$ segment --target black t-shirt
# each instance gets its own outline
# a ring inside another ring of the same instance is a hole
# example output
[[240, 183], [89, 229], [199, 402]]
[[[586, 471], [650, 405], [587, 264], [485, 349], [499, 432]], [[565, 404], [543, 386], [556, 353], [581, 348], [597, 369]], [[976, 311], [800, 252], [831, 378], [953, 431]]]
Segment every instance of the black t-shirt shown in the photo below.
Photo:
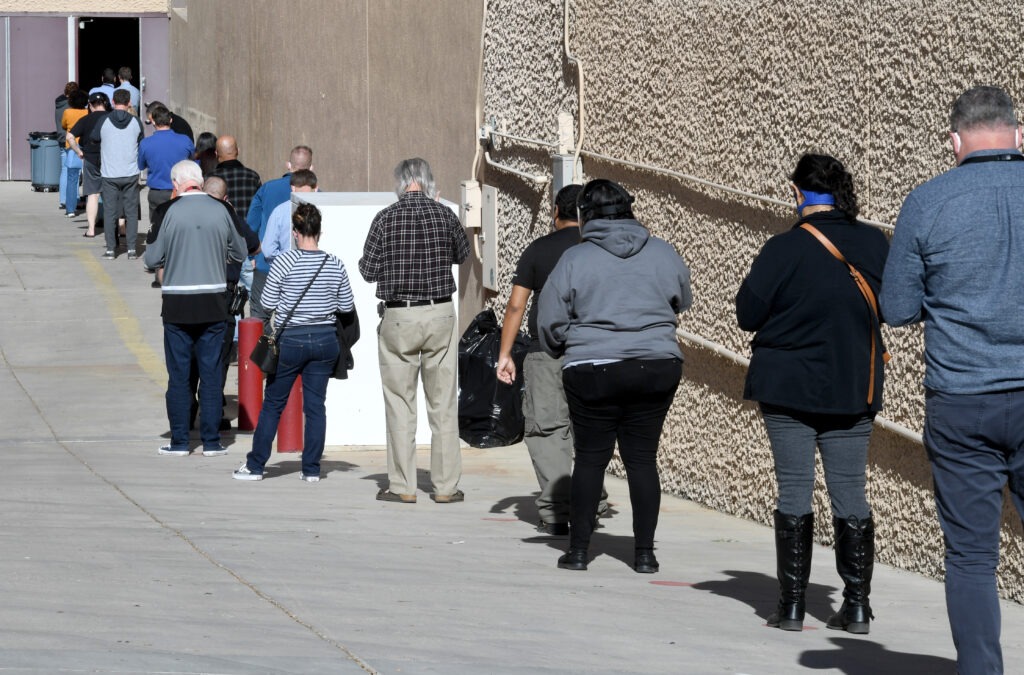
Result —
[[103, 120], [109, 112], [102, 111], [91, 111], [75, 123], [70, 132], [73, 136], [79, 139], [79, 145], [83, 152], [85, 160], [97, 167], [100, 167], [100, 142], [92, 140], [93, 131]]
[[172, 116], [170, 125], [170, 129], [176, 133], [186, 135], [194, 144], [194, 133], [188, 122], [176, 115], [172, 113]]
[[548, 277], [565, 251], [580, 242], [580, 231], [578, 227], [567, 227], [539, 238], [530, 244], [524, 251], [519, 260], [512, 282], [515, 285], [530, 289], [534, 293], [527, 321], [528, 332], [531, 338], [529, 352], [536, 352], [541, 350], [538, 337], [537, 316], [540, 293]]

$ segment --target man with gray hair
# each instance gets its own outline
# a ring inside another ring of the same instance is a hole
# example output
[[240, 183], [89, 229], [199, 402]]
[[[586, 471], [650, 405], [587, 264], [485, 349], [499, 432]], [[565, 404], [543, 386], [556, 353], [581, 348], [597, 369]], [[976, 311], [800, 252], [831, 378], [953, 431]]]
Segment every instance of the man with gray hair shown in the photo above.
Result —
[[171, 168], [171, 179], [178, 196], [167, 209], [155, 240], [146, 249], [144, 261], [148, 268], [164, 268], [162, 291], [162, 314], [164, 329], [164, 348], [168, 377], [166, 405], [171, 434], [170, 443], [159, 448], [158, 454], [184, 456], [190, 453], [189, 440], [191, 393], [189, 383], [190, 364], [194, 354], [199, 371], [200, 411], [200, 429], [204, 456], [218, 456], [228, 453], [221, 443], [219, 431], [222, 389], [221, 356], [227, 312], [225, 261], [241, 262], [246, 254], [245, 241], [236, 228], [229, 209], [220, 201], [202, 192], [203, 179], [198, 165], [193, 160], [182, 160]]
[[458, 326], [452, 296], [456, 289], [451, 266], [465, 262], [470, 250], [465, 232], [454, 212], [437, 201], [435, 182], [428, 163], [420, 157], [401, 161], [394, 170], [398, 201], [379, 212], [372, 222], [358, 266], [365, 281], [377, 284], [381, 321], [378, 332], [378, 350], [385, 405], [389, 487], [379, 490], [377, 500], [414, 504], [417, 486], [416, 451], [416, 392], [421, 373], [431, 434], [431, 498], [438, 503], [462, 502], [465, 494], [456, 487], [462, 474], [456, 399]]
[[913, 190], [904, 202], [897, 221], [880, 294], [882, 314], [891, 326], [925, 323], [925, 425], [923, 439], [932, 467], [936, 505], [945, 540], [947, 610], [961, 675], [1003, 673], [1000, 639], [1000, 611], [996, 583], [1004, 487], [1008, 483], [1019, 514], [1024, 515], [1024, 315], [1024, 156], [1020, 151], [1021, 133], [1011, 97], [999, 87], [981, 86], [964, 91], [952, 108], [949, 134], [957, 166]]

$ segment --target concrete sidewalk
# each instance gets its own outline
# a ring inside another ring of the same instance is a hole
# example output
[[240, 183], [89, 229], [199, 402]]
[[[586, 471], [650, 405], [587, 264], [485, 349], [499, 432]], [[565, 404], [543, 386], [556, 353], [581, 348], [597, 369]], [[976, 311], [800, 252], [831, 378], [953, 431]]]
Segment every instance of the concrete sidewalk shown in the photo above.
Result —
[[[853, 674], [953, 673], [953, 654], [941, 583], [876, 565], [871, 636], [854, 636], [825, 629], [824, 622], [840, 598], [831, 550], [816, 547], [805, 632], [794, 634], [764, 627], [764, 618], [775, 602], [773, 534], [768, 528], [666, 497], [658, 532], [659, 575], [634, 574], [628, 494], [624, 482], [609, 477], [608, 492], [617, 512], [595, 536], [590, 570], [570, 573], [554, 566], [567, 540], [536, 536], [533, 471], [524, 447], [464, 451], [466, 503], [435, 505], [424, 491], [415, 505], [376, 502], [373, 496], [387, 474], [382, 450], [329, 447], [320, 484], [301, 482], [297, 455], [275, 455], [266, 480], [251, 484], [230, 479], [251, 444], [246, 434], [226, 435], [231, 453], [219, 458], [157, 456], [156, 448], [166, 440], [160, 299], [140, 261], [102, 260], [103, 238], [83, 239], [84, 216], [70, 223], [56, 207], [57, 195], [31, 192], [26, 183], [0, 183], [0, 358], [1, 445], [5, 463], [0, 479], [0, 673], [715, 673], [778, 674], [811, 671]], [[1024, 608], [1004, 602], [1004, 650], [1008, 673], [1024, 664]]]

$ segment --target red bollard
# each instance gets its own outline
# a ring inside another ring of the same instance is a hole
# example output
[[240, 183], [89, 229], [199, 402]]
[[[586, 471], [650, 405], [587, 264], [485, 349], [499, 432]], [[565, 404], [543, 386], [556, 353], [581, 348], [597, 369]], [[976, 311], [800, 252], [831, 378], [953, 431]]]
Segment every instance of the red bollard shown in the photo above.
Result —
[[263, 321], [255, 318], [249, 318], [238, 321], [238, 431], [250, 431], [255, 430], [263, 400], [263, 372], [251, 362], [249, 357], [264, 329]]
[[302, 380], [301, 375], [296, 378], [290, 393], [288, 401], [281, 415], [278, 428], [277, 443], [277, 451], [280, 453], [301, 452], [304, 444], [303, 427], [303, 407]]

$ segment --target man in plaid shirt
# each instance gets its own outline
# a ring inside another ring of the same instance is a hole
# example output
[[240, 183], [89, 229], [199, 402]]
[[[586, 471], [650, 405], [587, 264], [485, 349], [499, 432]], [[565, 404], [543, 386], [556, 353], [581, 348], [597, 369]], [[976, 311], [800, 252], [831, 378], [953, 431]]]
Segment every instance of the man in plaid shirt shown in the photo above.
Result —
[[464, 501], [464, 493], [457, 488], [461, 467], [457, 411], [457, 318], [451, 296], [456, 289], [451, 266], [465, 262], [470, 250], [464, 229], [452, 210], [437, 201], [435, 182], [428, 162], [417, 157], [401, 161], [394, 170], [398, 202], [380, 211], [372, 222], [358, 267], [366, 282], [376, 282], [382, 310], [378, 338], [379, 362], [385, 402], [389, 487], [378, 491], [377, 500], [407, 503], [415, 503], [417, 482], [415, 448], [417, 383], [421, 372], [431, 434], [431, 465], [432, 499], [440, 504]]
[[248, 212], [249, 206], [262, 183], [259, 174], [255, 171], [244, 166], [238, 159], [238, 149], [236, 141], [232, 136], [226, 135], [218, 137], [216, 144], [216, 152], [219, 164], [210, 175], [224, 179], [227, 185], [227, 201], [232, 205], [239, 216], [245, 221]]

